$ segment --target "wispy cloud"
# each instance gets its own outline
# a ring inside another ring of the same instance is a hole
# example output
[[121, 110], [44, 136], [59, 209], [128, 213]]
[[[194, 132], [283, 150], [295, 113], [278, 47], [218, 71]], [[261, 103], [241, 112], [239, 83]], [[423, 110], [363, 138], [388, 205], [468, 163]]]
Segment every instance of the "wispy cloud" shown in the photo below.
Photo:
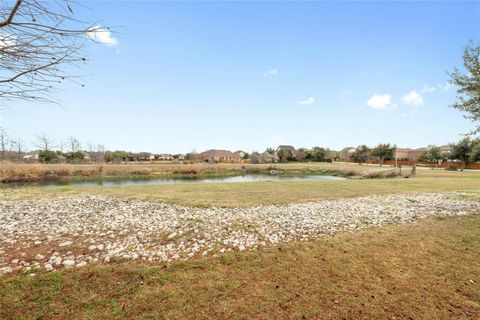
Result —
[[421, 89], [419, 90], [421, 94], [422, 93], [428, 93], [435, 92], [437, 89], [437, 87], [433, 86], [426, 85]]
[[382, 95], [374, 94], [367, 102], [367, 106], [373, 109], [380, 110], [385, 110], [391, 107], [392, 107], [390, 94], [386, 94]]
[[316, 100], [315, 99], [314, 97], [310, 97], [307, 99], [298, 101], [298, 104], [303, 105], [310, 105], [314, 104]]
[[413, 90], [414, 91], [410, 91], [409, 93], [402, 97], [402, 101], [407, 104], [417, 107], [423, 105], [423, 98], [417, 91]]
[[88, 32], [87, 30], [87, 36], [94, 41], [111, 47], [115, 47], [118, 46], [118, 42], [117, 38], [114, 37], [111, 32], [108, 28], [102, 27], [97, 25], [97, 26], [92, 27]]
[[263, 74], [263, 77], [277, 76], [278, 74], [278, 70], [276, 69], [272, 69], [267, 71]]
[[438, 91], [442, 92], [446, 92], [454, 85], [449, 82], [448, 82], [444, 84], [438, 84], [435, 86], [427, 85], [423, 86], [423, 88], [418, 91], [421, 93], [430, 93]]

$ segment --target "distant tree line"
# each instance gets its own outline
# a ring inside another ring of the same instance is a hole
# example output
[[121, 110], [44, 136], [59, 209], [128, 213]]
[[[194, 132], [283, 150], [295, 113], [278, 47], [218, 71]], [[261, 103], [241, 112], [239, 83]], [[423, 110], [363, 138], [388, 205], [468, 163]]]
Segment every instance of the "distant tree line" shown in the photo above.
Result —
[[395, 159], [396, 155], [396, 149], [397, 149], [396, 145], [393, 145], [385, 143], [381, 143], [370, 149], [367, 145], [362, 145], [358, 146], [352, 154], [351, 157], [354, 161], [358, 162], [361, 164], [366, 162], [367, 160], [374, 159], [378, 160], [379, 164], [382, 166], [385, 160], [391, 160]]
[[[462, 171], [468, 163], [480, 162], [480, 138], [476, 139], [467, 136], [457, 142], [449, 144], [449, 151], [444, 151], [439, 147], [435, 145], [429, 145], [426, 150], [421, 153], [416, 160], [419, 162], [426, 162], [434, 164], [444, 160], [449, 160], [460, 161], [462, 164]], [[357, 147], [351, 155], [351, 159], [358, 163], [362, 164], [370, 160], [377, 160], [381, 166], [385, 160], [394, 160], [396, 157], [396, 146], [388, 144], [379, 144], [371, 149], [366, 145], [361, 145]]]

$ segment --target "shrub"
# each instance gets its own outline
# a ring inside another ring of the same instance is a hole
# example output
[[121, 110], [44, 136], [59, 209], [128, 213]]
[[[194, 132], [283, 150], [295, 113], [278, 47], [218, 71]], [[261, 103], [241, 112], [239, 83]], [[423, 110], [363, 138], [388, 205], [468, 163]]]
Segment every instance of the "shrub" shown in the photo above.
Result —
[[458, 171], [458, 167], [454, 165], [450, 165], [449, 167], [445, 168], [445, 170], [452, 171]]
[[39, 158], [40, 162], [45, 163], [49, 163], [58, 158], [58, 156], [55, 152], [47, 150], [46, 150], [39, 152]]

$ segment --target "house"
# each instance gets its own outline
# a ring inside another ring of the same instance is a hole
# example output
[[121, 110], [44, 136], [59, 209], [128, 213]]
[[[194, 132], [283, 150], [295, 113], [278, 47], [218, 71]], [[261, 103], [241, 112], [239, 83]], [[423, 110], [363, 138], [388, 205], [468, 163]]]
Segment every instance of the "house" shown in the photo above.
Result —
[[208, 150], [203, 152], [196, 155], [196, 159], [201, 162], [216, 163], [220, 162], [225, 163], [240, 163], [242, 159], [239, 155], [227, 150], [221, 150], [211, 149], [213, 150]]
[[451, 149], [450, 145], [444, 145], [439, 147], [441, 151], [445, 158], [444, 161], [448, 159], [449, 159], [449, 157], [451, 153]]
[[23, 161], [28, 162], [38, 162], [39, 156], [40, 151], [33, 151], [26, 153], [23, 157]]
[[85, 151], [80, 151], [83, 155], [84, 156], [83, 160], [86, 161], [90, 162], [91, 161], [91, 157], [89, 152]]
[[267, 152], [263, 152], [263, 153], [257, 156], [257, 162], [260, 163], [273, 163], [275, 160], [275, 156]]
[[352, 147], [346, 147], [340, 151], [340, 155], [339, 155], [341, 160], [347, 160], [351, 159], [353, 154], [356, 150], [356, 148]]
[[174, 159], [174, 157], [172, 155], [168, 154], [160, 154], [156, 156], [155, 159], [161, 161], [173, 161]]
[[248, 155], [248, 153], [244, 151], [240, 150], [236, 151], [233, 153], [239, 155], [241, 159], [244, 159], [245, 155]]
[[104, 160], [104, 152], [94, 151], [88, 153], [88, 161], [93, 162], [103, 162]]
[[397, 148], [396, 151], [396, 159], [400, 160], [417, 161], [420, 155], [428, 149], [424, 147], [416, 149], [404, 148]]

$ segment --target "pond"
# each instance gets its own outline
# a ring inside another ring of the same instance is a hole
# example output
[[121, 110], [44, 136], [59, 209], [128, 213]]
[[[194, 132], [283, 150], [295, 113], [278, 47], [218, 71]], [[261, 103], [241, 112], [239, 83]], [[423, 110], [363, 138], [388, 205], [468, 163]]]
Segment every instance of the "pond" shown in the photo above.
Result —
[[41, 184], [41, 186], [47, 187], [70, 186], [122, 186], [145, 185], [158, 185], [181, 184], [189, 184], [198, 183], [202, 184], [207, 183], [240, 183], [266, 181], [289, 181], [312, 180], [336, 180], [341, 181], [347, 178], [328, 175], [315, 175], [293, 176], [267, 175], [258, 175], [250, 174], [248, 175], [224, 177], [208, 178], [155, 178], [143, 179], [139, 178], [129, 179], [106, 179], [90, 181], [72, 181], [50, 182]]

